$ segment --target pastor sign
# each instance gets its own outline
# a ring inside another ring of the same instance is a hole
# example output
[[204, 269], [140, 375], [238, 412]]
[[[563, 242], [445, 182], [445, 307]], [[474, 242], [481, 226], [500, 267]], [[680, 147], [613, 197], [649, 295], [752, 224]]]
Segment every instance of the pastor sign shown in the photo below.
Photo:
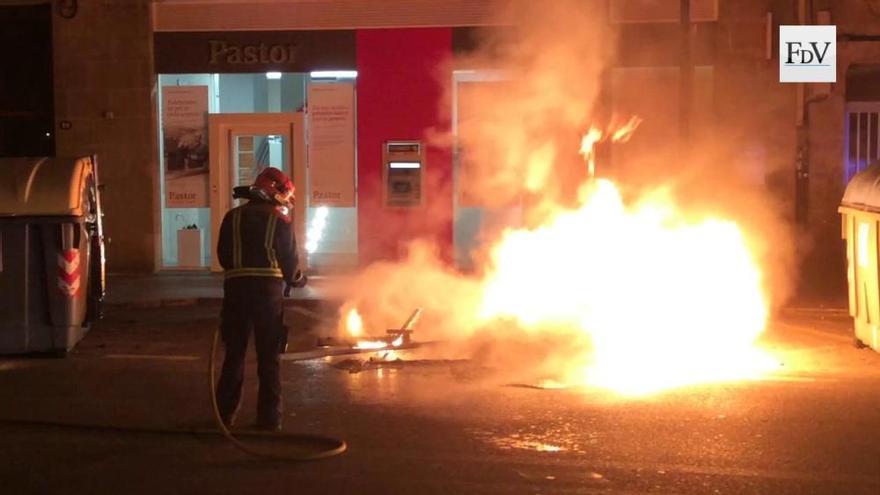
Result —
[[315, 70], [356, 70], [355, 30], [321, 30], [317, 31], [269, 31], [249, 32], [245, 31], [211, 32], [154, 32], [155, 71], [160, 74], [187, 73], [250, 73], [274, 71], [287, 72], [307, 72]]

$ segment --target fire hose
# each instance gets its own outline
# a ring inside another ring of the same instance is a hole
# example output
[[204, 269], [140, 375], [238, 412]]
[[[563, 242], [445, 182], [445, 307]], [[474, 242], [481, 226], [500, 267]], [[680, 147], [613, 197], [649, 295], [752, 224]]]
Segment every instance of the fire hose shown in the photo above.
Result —
[[[162, 428], [92, 424], [46, 420], [33, 420], [9, 418], [0, 418], [0, 424], [63, 428], [82, 430], [168, 435], [215, 435], [219, 433], [237, 449], [250, 455], [269, 460], [300, 462], [320, 460], [338, 455], [348, 450], [345, 440], [318, 434], [240, 431], [233, 434], [223, 421], [218, 406], [215, 387], [216, 377], [216, 355], [221, 332], [219, 326], [214, 330], [208, 362], [208, 383], [216, 429], [204, 429]], [[389, 337], [385, 337], [390, 349], [402, 350], [413, 349], [434, 343], [430, 342], [415, 343], [410, 341], [410, 335], [416, 322], [423, 311], [418, 307], [399, 329], [388, 330]], [[310, 450], [306, 449], [302, 452], [284, 454], [260, 450], [248, 445], [240, 440], [242, 438], [258, 438], [281, 441], [294, 446], [312, 446]], [[378, 349], [359, 348], [355, 346], [333, 349], [325, 348], [310, 352], [282, 355], [282, 360], [298, 360], [329, 356], [374, 352]]]
[[[213, 411], [217, 429], [156, 428], [152, 427], [107, 425], [49, 420], [37, 420], [13, 418], [0, 418], [0, 424], [11, 425], [62, 428], [97, 431], [162, 435], [213, 435], [220, 434], [233, 444], [238, 450], [263, 459], [299, 462], [312, 461], [333, 457], [346, 451], [348, 446], [344, 440], [317, 434], [264, 432], [252, 431], [238, 432], [234, 435], [223, 422], [220, 416], [214, 387], [215, 377], [215, 363], [220, 331], [218, 326], [214, 333], [209, 360], [209, 382]], [[294, 446], [299, 446], [302, 452], [284, 454], [259, 450], [245, 444], [240, 439], [245, 437], [275, 440]]]
[[[219, 325], [213, 335], [208, 362], [209, 366], [209, 386], [214, 420], [218, 429], [185, 429], [106, 425], [46, 420], [33, 420], [9, 418], [0, 418], [0, 424], [63, 428], [82, 430], [175, 435], [181, 434], [198, 435], [215, 435], [219, 433], [240, 451], [263, 459], [299, 462], [314, 461], [339, 455], [347, 450], [347, 445], [344, 440], [317, 434], [267, 432], [249, 431], [232, 433], [223, 422], [218, 407], [215, 388], [216, 375], [215, 371], [217, 350], [220, 333]], [[255, 449], [239, 440], [247, 437], [281, 441], [290, 446], [299, 446], [301, 451], [294, 453], [289, 452], [285, 454]]]
[[[316, 434], [296, 434], [247, 432], [238, 436], [260, 436], [272, 438], [280, 438], [290, 442], [297, 443], [326, 444], [327, 448], [316, 450], [311, 453], [281, 455], [257, 450], [240, 441], [228, 428], [223, 421], [218, 406], [215, 387], [215, 365], [218, 343], [220, 339], [220, 327], [215, 330], [212, 342], [209, 361], [209, 384], [215, 423], [225, 438], [241, 451], [258, 457], [275, 460], [298, 461], [310, 461], [328, 458], [342, 453], [347, 450], [347, 445], [344, 440]], [[411, 342], [409, 337], [422, 312], [422, 308], [417, 308], [399, 329], [389, 330], [389, 334], [395, 339], [399, 338], [402, 343], [398, 343], [395, 349], [407, 349], [419, 347], [419, 345]], [[373, 350], [354, 348], [340, 349], [335, 352], [328, 350], [321, 350], [319, 355], [324, 356], [369, 352]], [[304, 286], [307, 279], [298, 272], [297, 281]], [[283, 296], [288, 297], [291, 286], [286, 285]], [[305, 355], [300, 358], [319, 357]]]
[[[164, 435], [212, 435], [221, 434], [239, 450], [264, 459], [299, 462], [312, 461], [329, 458], [347, 451], [347, 445], [344, 440], [316, 434], [264, 432], [252, 431], [238, 432], [234, 435], [225, 425], [220, 416], [214, 387], [216, 354], [220, 332], [219, 327], [214, 333], [209, 360], [209, 383], [214, 417], [217, 429], [156, 428], [152, 427], [107, 425], [49, 420], [39, 420], [12, 418], [0, 418], [0, 424], [7, 425], [61, 428], [96, 431]], [[239, 439], [244, 437], [259, 438], [284, 442], [288, 445], [299, 446], [302, 452], [290, 453], [285, 454], [259, 450], [245, 444]]]
[[222, 435], [238, 449], [248, 454], [267, 459], [301, 462], [328, 458], [342, 453], [347, 450], [347, 443], [343, 440], [317, 434], [269, 433], [252, 432], [238, 433], [238, 437], [249, 436], [256, 436], [284, 440], [296, 444], [328, 444], [327, 448], [319, 449], [310, 453], [289, 454], [283, 455], [255, 449], [243, 443], [228, 429], [221, 416], [218, 406], [215, 388], [215, 363], [220, 333], [219, 326], [215, 331], [213, 336], [209, 361], [209, 384], [215, 423]]
[[[317, 434], [289, 433], [247, 431], [232, 433], [223, 421], [218, 406], [215, 387], [216, 377], [216, 355], [221, 332], [219, 326], [214, 330], [208, 362], [208, 383], [216, 429], [184, 429], [105, 425], [55, 421], [0, 418], [0, 424], [4, 424], [66, 428], [85, 430], [156, 434], [184, 434], [197, 435], [220, 434], [240, 451], [263, 459], [299, 462], [320, 460], [339, 455], [347, 450], [347, 445], [344, 440]], [[400, 328], [387, 331], [390, 336], [385, 338], [391, 347], [391, 341], [398, 342], [390, 348], [403, 350], [417, 348], [429, 343], [416, 343], [410, 341], [410, 335], [416, 322], [423, 311], [418, 307]], [[241, 441], [240, 438], [259, 438], [283, 441], [289, 445], [314, 447], [302, 452], [283, 454], [256, 449]], [[316, 357], [369, 352], [377, 350], [352, 347], [335, 349], [322, 349], [317, 352], [302, 353], [298, 355], [282, 356], [283, 360], [311, 359]]]

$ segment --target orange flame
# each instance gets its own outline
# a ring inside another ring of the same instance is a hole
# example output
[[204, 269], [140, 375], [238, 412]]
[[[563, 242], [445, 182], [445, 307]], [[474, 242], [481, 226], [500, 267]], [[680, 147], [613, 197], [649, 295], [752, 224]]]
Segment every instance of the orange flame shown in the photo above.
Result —
[[594, 145], [601, 140], [603, 136], [603, 132], [597, 128], [591, 127], [587, 133], [583, 137], [581, 143], [580, 151], [588, 165], [588, 173], [591, 178], [595, 176], [595, 160]]
[[636, 116], [632, 116], [626, 123], [609, 131], [604, 131], [592, 125], [582, 138], [579, 153], [583, 155], [588, 167], [588, 173], [590, 178], [595, 177], [595, 152], [594, 148], [595, 144], [604, 140], [606, 135], [610, 134], [610, 141], [626, 143], [631, 137], [642, 121], [640, 117]]
[[389, 346], [388, 342], [379, 340], [358, 340], [354, 348], [358, 349], [371, 350], [379, 350], [387, 348]]
[[345, 326], [348, 334], [353, 337], [358, 337], [362, 335], [363, 331], [363, 322], [361, 317], [359, 313], [356, 308], [352, 308], [348, 313], [346, 317], [346, 322]]
[[[759, 272], [742, 233], [733, 222], [717, 219], [689, 221], [668, 202], [647, 202], [634, 209], [626, 208], [614, 184], [600, 179], [586, 195], [587, 201], [580, 209], [560, 214], [553, 221], [537, 229], [510, 231], [492, 252], [493, 271], [485, 286], [482, 314], [484, 319], [511, 318], [524, 328], [539, 331], [555, 325], [572, 326], [582, 331], [593, 348], [567, 369], [560, 370], [560, 380], [573, 384], [597, 384], [627, 394], [643, 394], [688, 384], [753, 377], [771, 368], [773, 361], [754, 349], [754, 340], [763, 332], [768, 312]], [[535, 258], [541, 252], [542, 268], [530, 274], [532, 283], [541, 290], [522, 291], [520, 280], [523, 267]]]
[[[583, 185], [581, 207], [560, 213], [537, 229], [508, 231], [492, 251], [492, 269], [485, 283], [481, 317], [485, 320], [512, 319], [524, 328], [539, 331], [558, 326], [576, 327], [589, 344], [580, 361], [570, 362], [558, 378], [568, 384], [596, 384], [627, 394], [638, 395], [690, 384], [755, 377], [775, 367], [773, 360], [755, 348], [755, 340], [764, 330], [769, 309], [760, 271], [744, 234], [734, 222], [716, 218], [694, 218], [677, 209], [672, 200], [659, 196], [645, 199], [633, 207], [625, 205], [614, 183], [601, 179]], [[592, 126], [583, 138], [581, 150], [593, 174], [593, 145], [606, 134]], [[540, 258], [542, 267], [530, 275], [531, 283], [540, 290], [523, 291], [519, 281], [523, 267]], [[612, 140], [628, 140], [640, 121], [636, 118], [610, 133]]]
[[[387, 340], [371, 339], [358, 339], [353, 348], [368, 350], [379, 350], [391, 347], [398, 347], [402, 345], [404, 340], [404, 335], [402, 334], [389, 343]], [[361, 316], [356, 308], [352, 308], [348, 312], [345, 318], [345, 330], [349, 336], [357, 338], [363, 336], [363, 321]]]
[[632, 116], [626, 123], [612, 132], [611, 141], [614, 142], [618, 142], [627, 143], [643, 120], [637, 116]]

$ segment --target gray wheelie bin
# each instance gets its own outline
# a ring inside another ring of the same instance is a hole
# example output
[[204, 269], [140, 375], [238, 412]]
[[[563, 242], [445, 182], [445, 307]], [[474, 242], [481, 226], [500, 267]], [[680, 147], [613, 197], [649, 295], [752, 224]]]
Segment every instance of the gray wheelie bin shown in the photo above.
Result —
[[60, 158], [0, 158], [0, 298], [0, 354], [43, 352], [64, 355], [83, 337], [92, 322], [100, 317], [105, 278], [102, 218], [95, 157]]

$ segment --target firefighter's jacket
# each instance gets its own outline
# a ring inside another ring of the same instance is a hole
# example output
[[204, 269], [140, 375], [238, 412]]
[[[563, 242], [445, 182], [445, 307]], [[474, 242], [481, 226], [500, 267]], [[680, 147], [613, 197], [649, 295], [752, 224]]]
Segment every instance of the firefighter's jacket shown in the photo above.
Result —
[[226, 279], [241, 277], [262, 277], [279, 278], [289, 282], [293, 282], [297, 271], [298, 259], [295, 236], [291, 224], [283, 219], [272, 204], [256, 200], [252, 200], [247, 203], [232, 209], [224, 216], [220, 229], [217, 253], [220, 264], [224, 269]]

